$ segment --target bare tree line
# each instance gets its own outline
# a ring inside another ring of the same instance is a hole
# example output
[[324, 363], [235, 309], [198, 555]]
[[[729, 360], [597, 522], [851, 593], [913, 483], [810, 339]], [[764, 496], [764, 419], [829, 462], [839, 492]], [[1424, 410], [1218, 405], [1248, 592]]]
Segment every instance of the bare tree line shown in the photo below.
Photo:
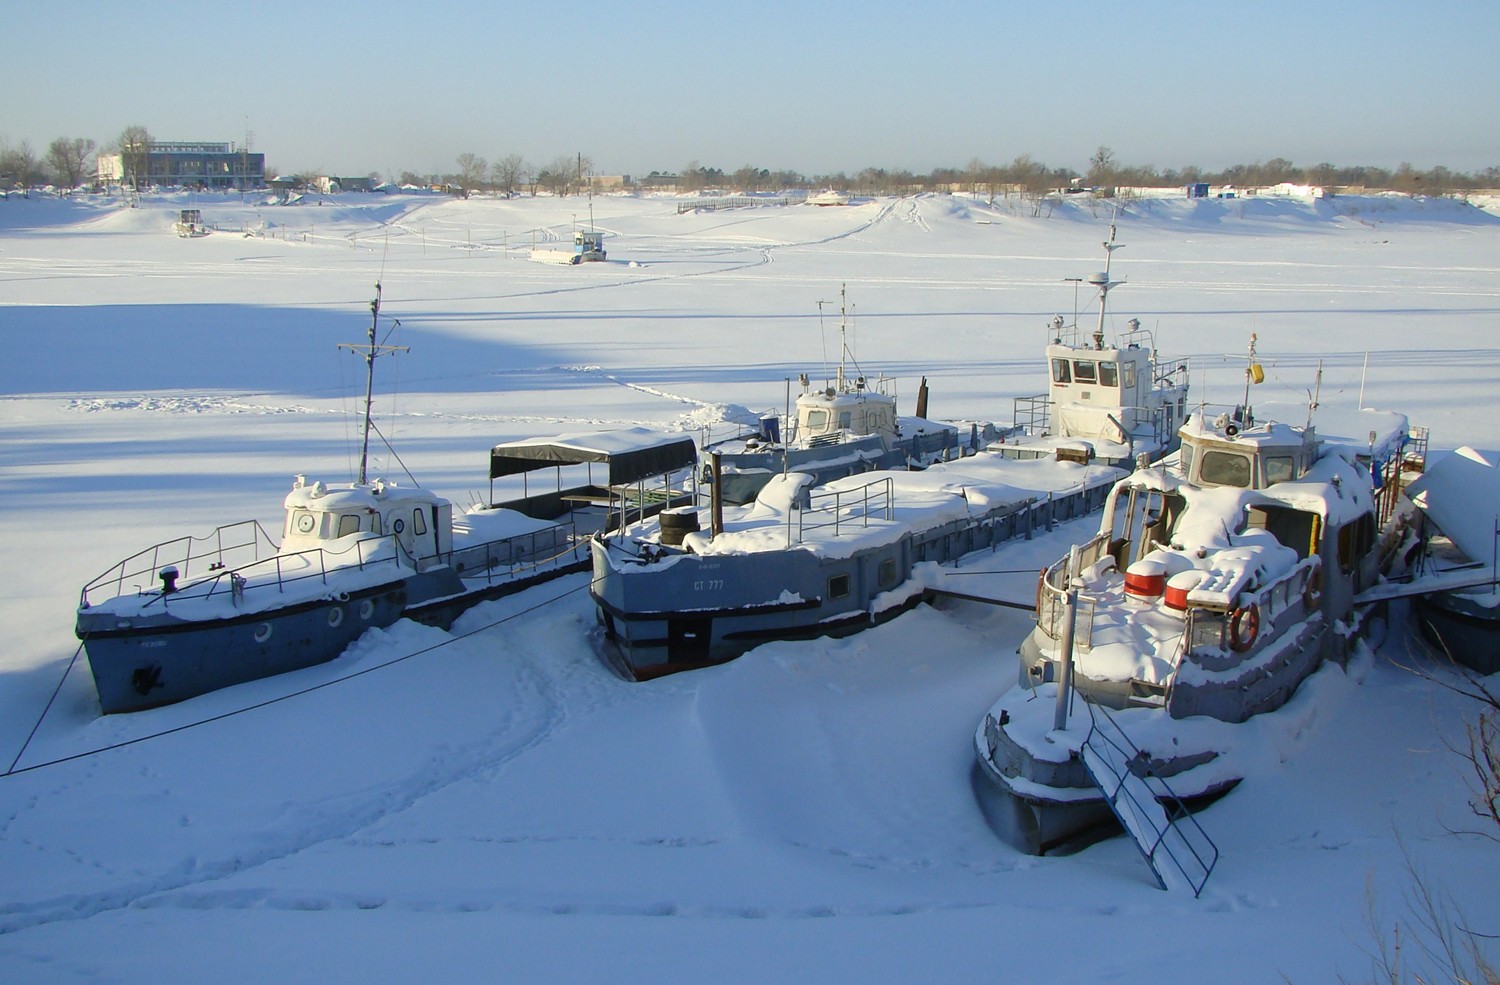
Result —
[[[901, 168], [868, 167], [853, 173], [810, 174], [747, 165], [728, 171], [692, 160], [677, 172], [654, 171], [636, 181], [638, 186], [667, 185], [688, 193], [719, 189], [741, 193], [834, 187], [865, 195], [902, 195], [959, 189], [990, 196], [1018, 194], [1036, 199], [1052, 190], [1077, 185], [1101, 189], [1180, 186], [1198, 182], [1256, 188], [1284, 183], [1391, 190], [1412, 195], [1446, 195], [1500, 187], [1500, 165], [1467, 174], [1439, 165], [1423, 171], [1405, 162], [1393, 170], [1372, 166], [1342, 166], [1327, 161], [1306, 167], [1280, 157], [1213, 170], [1190, 165], [1174, 168], [1120, 163], [1111, 148], [1099, 146], [1082, 174], [1068, 167], [1053, 167], [1024, 154], [1003, 165], [990, 165], [976, 157], [963, 167], [938, 167], [924, 174]], [[146, 156], [153, 138], [144, 126], [132, 124], [101, 149], [89, 138], [59, 137], [39, 156], [25, 141], [13, 144], [0, 137], [0, 190], [50, 185], [70, 189], [93, 183], [95, 150], [120, 154], [124, 181], [138, 186], [144, 175]], [[596, 168], [589, 155], [562, 153], [544, 165], [534, 165], [515, 152], [490, 160], [468, 151], [456, 159], [457, 171], [445, 174], [424, 174], [406, 170], [388, 177], [399, 184], [449, 184], [466, 192], [485, 191], [506, 195], [547, 193], [559, 196], [588, 192]]]
[[[906, 169], [865, 168], [859, 171], [809, 175], [790, 170], [745, 166], [729, 171], [692, 161], [676, 172], [653, 171], [635, 180], [638, 187], [666, 184], [687, 193], [717, 190], [749, 193], [833, 187], [868, 195], [903, 195], [959, 189], [990, 196], [1015, 194], [1038, 197], [1056, 189], [1080, 186], [1101, 189], [1183, 186], [1202, 182], [1220, 186], [1263, 187], [1286, 183], [1325, 187], [1354, 187], [1438, 196], [1500, 187], [1500, 165], [1472, 173], [1457, 172], [1441, 165], [1422, 171], [1405, 162], [1394, 170], [1367, 165], [1347, 166], [1326, 162], [1304, 167], [1282, 157], [1210, 170], [1192, 165], [1174, 168], [1121, 164], [1111, 149], [1102, 145], [1094, 152], [1084, 173], [1065, 167], [1053, 167], [1024, 154], [1003, 165], [989, 165], [976, 157], [963, 168], [938, 167], [923, 175]], [[491, 166], [480, 156], [465, 152], [458, 159], [459, 171], [445, 175], [421, 175], [408, 171], [400, 175], [400, 184], [449, 183], [471, 191], [491, 191], [508, 195], [543, 190], [561, 196], [587, 190], [593, 162], [587, 156], [561, 155], [540, 168], [512, 153]]]

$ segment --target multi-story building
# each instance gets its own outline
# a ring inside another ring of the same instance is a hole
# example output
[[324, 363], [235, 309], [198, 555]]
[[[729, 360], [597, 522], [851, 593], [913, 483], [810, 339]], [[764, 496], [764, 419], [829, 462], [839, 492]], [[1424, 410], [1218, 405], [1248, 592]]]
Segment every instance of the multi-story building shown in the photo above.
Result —
[[[259, 188], [265, 185], [265, 154], [237, 148], [234, 143], [151, 141], [141, 177], [142, 182], [154, 185], [213, 188]], [[97, 155], [98, 180], [107, 185], [120, 183], [125, 177], [123, 156], [117, 152]]]

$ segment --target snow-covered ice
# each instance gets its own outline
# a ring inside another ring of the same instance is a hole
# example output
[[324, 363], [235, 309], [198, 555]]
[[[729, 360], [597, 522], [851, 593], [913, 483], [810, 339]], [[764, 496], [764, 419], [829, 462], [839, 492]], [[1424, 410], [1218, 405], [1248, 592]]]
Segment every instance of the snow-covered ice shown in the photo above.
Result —
[[[988, 830], [969, 788], [974, 728], [1014, 677], [1028, 614], [965, 603], [920, 608], [854, 638], [764, 645], [732, 664], [643, 684], [625, 684], [599, 662], [583, 574], [472, 609], [448, 633], [406, 622], [369, 633], [335, 662], [139, 714], [99, 718], [87, 667], [74, 666], [33, 739], [26, 740], [74, 653], [73, 612], [81, 585], [144, 545], [251, 515], [273, 530], [292, 475], [346, 482], [354, 467], [363, 368], [336, 344], [363, 339], [376, 280], [402, 355], [379, 366], [377, 419], [402, 461], [381, 450], [377, 473], [416, 481], [464, 506], [488, 498], [488, 449], [503, 440], [640, 425], [688, 430], [782, 406], [787, 378], [823, 376], [833, 325], [817, 311], [847, 283], [860, 368], [899, 378], [903, 412], [927, 375], [934, 419], [1010, 419], [1011, 398], [1042, 391], [1048, 320], [1072, 309], [1072, 278], [1098, 269], [1110, 212], [1074, 202], [1034, 219], [1028, 206], [941, 197], [678, 215], [674, 200], [595, 198], [594, 221], [608, 236], [610, 261], [567, 268], [524, 262], [530, 241], [567, 237], [583, 202], [350, 195], [280, 207], [258, 198], [148, 194], [139, 209], [94, 199], [0, 201], [0, 541], [13, 571], [0, 588], [0, 766], [26, 751], [0, 788], [0, 978], [7, 982], [516, 981], [1326, 981], [1370, 974], [1367, 899], [1384, 929], [1406, 914], [1407, 856], [1483, 933], [1500, 934], [1500, 851], [1473, 830], [1461, 761], [1465, 701], [1391, 662], [1421, 660], [1398, 608], [1348, 672], [1328, 667], [1238, 748], [1249, 779], [1199, 818], [1223, 855], [1201, 899], [1163, 892], [1123, 837], [1059, 859], [1022, 856]], [[1499, 447], [1500, 218], [1456, 201], [1337, 198], [1131, 201], [1121, 218], [1111, 318], [1139, 317], [1165, 352], [1190, 358], [1194, 400], [1237, 401], [1251, 331], [1268, 376], [1255, 399], [1304, 402], [1322, 363], [1321, 401], [1401, 411], [1432, 430], [1434, 449]], [[961, 591], [1028, 601], [1040, 567], [1098, 525], [1089, 519], [972, 561]], [[176, 209], [193, 207], [218, 231], [197, 240], [171, 234]]]

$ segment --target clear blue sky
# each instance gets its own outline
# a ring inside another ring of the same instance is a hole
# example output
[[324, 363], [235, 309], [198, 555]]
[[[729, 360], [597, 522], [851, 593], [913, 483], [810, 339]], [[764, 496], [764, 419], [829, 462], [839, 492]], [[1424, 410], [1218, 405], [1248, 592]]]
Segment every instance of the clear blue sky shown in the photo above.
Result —
[[343, 173], [450, 172], [466, 150], [493, 160], [514, 152], [539, 165], [582, 151], [602, 174], [674, 171], [692, 162], [731, 171], [744, 165], [819, 174], [874, 166], [918, 171], [1031, 156], [1052, 166], [1085, 170], [1095, 147], [1109, 146], [1119, 163], [1215, 168], [1285, 156], [1298, 164], [1444, 165], [1466, 172], [1500, 164], [1500, 97], [1495, 0], [1183, 2], [1019, 2], [960, 0], [734, 4], [581, 0], [506, 2], [224, 4], [60, 1], [9, 6], [0, 19], [0, 139], [42, 151], [56, 136], [91, 137], [104, 146], [127, 125], [143, 123], [157, 139], [242, 141], [247, 127], [272, 168]]

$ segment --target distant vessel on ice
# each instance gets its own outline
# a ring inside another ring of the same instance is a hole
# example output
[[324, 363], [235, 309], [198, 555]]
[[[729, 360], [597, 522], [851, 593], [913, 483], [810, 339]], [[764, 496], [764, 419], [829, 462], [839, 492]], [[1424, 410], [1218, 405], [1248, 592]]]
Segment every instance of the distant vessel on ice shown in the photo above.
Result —
[[832, 206], [844, 206], [849, 204], [851, 200], [850, 196], [846, 193], [832, 188], [828, 188], [809, 195], [806, 200], [806, 204], [825, 207]]
[[571, 247], [532, 247], [528, 259], [539, 262], [573, 265], [589, 262], [599, 262], [607, 259], [607, 253], [603, 246], [603, 234], [593, 230], [576, 229], [573, 233]]

